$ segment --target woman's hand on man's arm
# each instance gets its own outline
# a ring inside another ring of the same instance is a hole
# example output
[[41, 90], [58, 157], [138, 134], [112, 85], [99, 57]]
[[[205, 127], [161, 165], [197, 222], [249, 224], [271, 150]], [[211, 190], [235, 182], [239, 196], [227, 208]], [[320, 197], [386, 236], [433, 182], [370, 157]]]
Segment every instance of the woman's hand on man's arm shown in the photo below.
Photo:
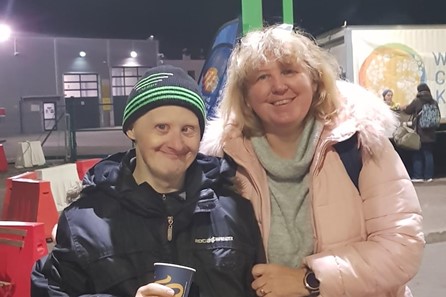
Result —
[[252, 285], [252, 287], [260, 297], [287, 297], [292, 296], [299, 297], [308, 296], [309, 292], [304, 285], [304, 278], [306, 271], [306, 267], [298, 268], [290, 268], [285, 266], [274, 264], [258, 264], [253, 267], [252, 271], [254, 278]]

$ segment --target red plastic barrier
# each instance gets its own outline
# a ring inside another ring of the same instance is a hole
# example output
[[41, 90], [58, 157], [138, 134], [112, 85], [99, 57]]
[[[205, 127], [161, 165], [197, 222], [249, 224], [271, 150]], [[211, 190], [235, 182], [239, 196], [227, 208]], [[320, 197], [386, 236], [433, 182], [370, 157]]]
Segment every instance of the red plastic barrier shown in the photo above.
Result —
[[0, 221], [0, 296], [5, 297], [23, 297], [30, 296], [30, 277], [33, 264], [40, 258], [48, 253], [47, 246], [44, 235], [44, 225], [40, 223]]
[[78, 175], [80, 180], [82, 180], [86, 172], [97, 163], [102, 159], [99, 158], [94, 158], [90, 159], [80, 160], [76, 161], [76, 166]]
[[21, 178], [36, 179], [37, 177], [35, 172], [33, 171], [29, 171], [12, 177], [8, 177], [5, 181], [5, 194], [3, 202], [2, 213], [1, 217], [0, 218], [2, 220], [6, 220], [6, 216], [9, 211], [10, 198], [12, 189], [12, 180], [15, 179]]
[[5, 153], [4, 148], [2, 144], [0, 144], [0, 172], [6, 172], [8, 169], [8, 164]]
[[6, 220], [34, 222], [40, 222], [44, 223], [44, 230], [45, 238], [51, 240], [51, 233], [53, 226], [57, 223], [59, 214], [58, 214], [53, 197], [49, 181], [44, 181], [20, 178], [12, 180], [12, 188], [8, 212], [5, 217]]

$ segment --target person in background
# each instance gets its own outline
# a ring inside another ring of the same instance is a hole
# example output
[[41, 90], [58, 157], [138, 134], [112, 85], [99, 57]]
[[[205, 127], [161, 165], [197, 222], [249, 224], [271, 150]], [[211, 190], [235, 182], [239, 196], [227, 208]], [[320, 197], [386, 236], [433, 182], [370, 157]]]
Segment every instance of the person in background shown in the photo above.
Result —
[[[393, 297], [411, 296], [407, 283], [417, 272], [420, 266], [424, 245], [421, 210], [415, 189], [402, 162], [385, 133], [397, 127], [395, 115], [382, 100], [359, 86], [336, 80], [338, 66], [331, 56], [298, 30], [287, 30], [280, 26], [273, 26], [248, 33], [235, 48], [229, 61], [227, 78], [217, 117], [209, 122], [201, 147], [202, 152], [223, 156], [228, 155], [238, 164], [236, 182], [242, 195], [252, 202], [263, 237], [268, 263], [256, 265], [252, 270], [255, 280], [252, 284], [258, 296], [277, 297], [323, 296], [328, 297], [354, 296]], [[350, 166], [362, 167], [359, 174], [357, 189], [334, 146], [356, 138], [359, 157]]]
[[382, 93], [382, 96], [385, 103], [389, 106], [391, 110], [395, 111], [399, 111], [400, 109], [400, 105], [397, 103], [393, 101], [393, 91], [389, 89], [385, 89]]
[[[73, 202], [62, 212], [57, 226], [56, 245], [41, 269], [48, 282], [47, 296], [158, 296], [162, 297], [177, 296], [178, 292], [166, 286], [154, 282], [154, 262], [167, 262], [193, 267], [196, 271], [189, 296], [211, 297], [218, 296], [224, 297], [231, 296], [243, 297], [256, 295], [251, 286], [253, 279], [251, 271], [254, 264], [265, 262], [264, 248], [251, 203], [235, 192], [232, 183], [235, 171], [230, 160], [206, 156], [198, 153], [200, 141], [204, 132], [205, 122], [205, 107], [196, 82], [181, 69], [167, 65], [151, 68], [133, 88], [125, 108], [123, 122], [123, 131], [134, 144], [134, 149], [113, 155], [99, 162], [87, 173], [79, 199]], [[36, 293], [43, 294], [41, 282]], [[33, 273], [34, 278], [42, 280], [38, 273]]]
[[433, 148], [436, 140], [436, 127], [428, 128], [421, 128], [418, 124], [419, 116], [424, 104], [435, 104], [438, 108], [438, 102], [433, 99], [430, 89], [426, 83], [420, 83], [417, 87], [417, 93], [416, 98], [411, 101], [408, 105], [403, 107], [402, 110], [405, 114], [411, 115], [413, 127], [420, 137], [421, 146], [418, 151], [413, 151], [412, 158], [412, 182], [422, 182], [424, 181], [429, 182], [433, 181], [434, 171]]

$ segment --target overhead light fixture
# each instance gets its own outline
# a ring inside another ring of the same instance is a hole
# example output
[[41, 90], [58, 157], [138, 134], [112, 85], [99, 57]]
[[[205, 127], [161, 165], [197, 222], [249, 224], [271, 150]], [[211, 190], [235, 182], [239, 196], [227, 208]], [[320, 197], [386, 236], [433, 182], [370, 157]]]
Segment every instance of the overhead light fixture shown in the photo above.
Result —
[[80, 51], [79, 54], [80, 57], [85, 57], [86, 56], [86, 52], [84, 51]]
[[130, 55], [132, 58], [136, 58], [138, 55], [139, 54], [135, 51], [131, 51], [130, 54]]
[[8, 25], [4, 24], [0, 24], [0, 42], [8, 40], [11, 34], [11, 29]]

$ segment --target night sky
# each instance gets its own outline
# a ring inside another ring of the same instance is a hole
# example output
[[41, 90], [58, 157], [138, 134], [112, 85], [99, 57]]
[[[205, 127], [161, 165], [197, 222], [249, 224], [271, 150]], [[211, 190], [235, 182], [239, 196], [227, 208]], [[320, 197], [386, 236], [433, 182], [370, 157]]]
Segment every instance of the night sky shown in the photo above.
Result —
[[[183, 48], [187, 48], [193, 57], [198, 57], [201, 48], [206, 53], [219, 27], [226, 22], [239, 16], [241, 12], [240, 0], [0, 0], [0, 21], [8, 22], [16, 31], [33, 32], [66, 37], [78, 37], [140, 39], [154, 35], [160, 42], [160, 50], [169, 58], [179, 58]], [[314, 35], [339, 27], [346, 21], [348, 25], [365, 25], [378, 24], [382, 25], [405, 24], [446, 24], [446, 0], [294, 0], [294, 23]], [[263, 0], [263, 8], [265, 19], [271, 23], [277, 21], [281, 13], [281, 0]]]

